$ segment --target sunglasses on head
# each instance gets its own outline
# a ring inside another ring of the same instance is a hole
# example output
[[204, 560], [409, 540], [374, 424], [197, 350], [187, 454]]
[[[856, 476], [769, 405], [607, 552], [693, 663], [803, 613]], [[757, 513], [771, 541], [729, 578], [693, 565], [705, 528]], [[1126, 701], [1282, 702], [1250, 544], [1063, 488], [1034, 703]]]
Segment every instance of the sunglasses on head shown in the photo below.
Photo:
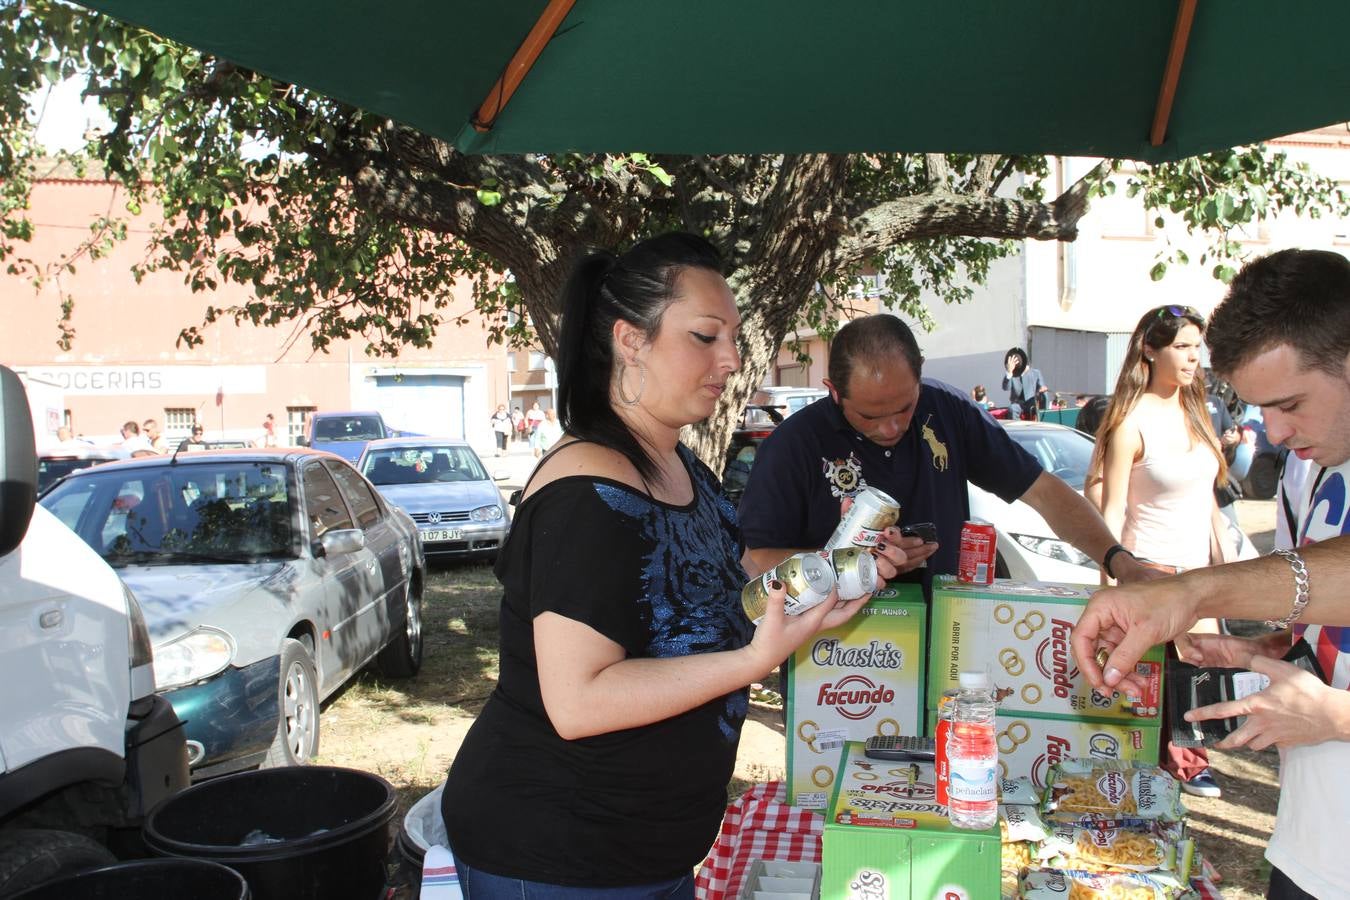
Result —
[[1167, 305], [1158, 309], [1156, 313], [1156, 318], [1161, 318], [1165, 315], [1175, 318], [1196, 318], [1203, 319], [1203, 316], [1196, 310], [1189, 306]]

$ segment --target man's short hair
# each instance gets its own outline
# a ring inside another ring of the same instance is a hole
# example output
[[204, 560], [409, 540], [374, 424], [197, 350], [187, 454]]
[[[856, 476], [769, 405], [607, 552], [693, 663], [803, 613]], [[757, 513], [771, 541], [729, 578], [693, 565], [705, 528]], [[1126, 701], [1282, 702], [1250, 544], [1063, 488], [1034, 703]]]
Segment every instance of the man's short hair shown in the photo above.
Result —
[[876, 314], [853, 320], [840, 329], [831, 343], [828, 376], [841, 397], [846, 397], [851, 375], [856, 368], [867, 365], [878, 365], [891, 360], [898, 354], [908, 363], [916, 379], [921, 377], [923, 357], [912, 330], [896, 316], [885, 314]]
[[1223, 302], [1214, 310], [1206, 335], [1213, 370], [1226, 377], [1259, 355], [1286, 343], [1296, 351], [1304, 368], [1319, 370], [1343, 378], [1347, 356], [1350, 352], [1350, 259], [1331, 251], [1289, 249], [1273, 253], [1247, 264], [1235, 277]]
[[133, 435], [138, 435], [140, 432], [140, 427], [136, 421], [127, 421], [122, 427], [123, 430]]
[[191, 428], [191, 433], [204, 433], [204, 427], [199, 424], [193, 424]]

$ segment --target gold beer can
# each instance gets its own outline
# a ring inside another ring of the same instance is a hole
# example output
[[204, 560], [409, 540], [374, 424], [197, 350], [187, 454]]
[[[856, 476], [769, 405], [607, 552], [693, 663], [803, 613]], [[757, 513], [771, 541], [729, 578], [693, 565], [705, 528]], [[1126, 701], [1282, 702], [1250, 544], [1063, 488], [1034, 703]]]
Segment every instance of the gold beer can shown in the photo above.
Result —
[[750, 581], [743, 588], [742, 603], [747, 616], [757, 624], [763, 618], [769, 599], [769, 583], [776, 578], [786, 587], [785, 610], [788, 615], [797, 615], [824, 602], [837, 580], [829, 561], [816, 552], [807, 552], [794, 555]]
[[853, 498], [853, 503], [825, 546], [824, 550], [833, 550], [853, 546], [872, 548], [879, 542], [881, 533], [899, 520], [901, 510], [900, 504], [888, 495], [874, 487], [867, 486]]
[[828, 560], [835, 574], [839, 598], [846, 601], [856, 599], [874, 592], [878, 581], [878, 573], [875, 558], [864, 548], [855, 546], [821, 551], [820, 555]]

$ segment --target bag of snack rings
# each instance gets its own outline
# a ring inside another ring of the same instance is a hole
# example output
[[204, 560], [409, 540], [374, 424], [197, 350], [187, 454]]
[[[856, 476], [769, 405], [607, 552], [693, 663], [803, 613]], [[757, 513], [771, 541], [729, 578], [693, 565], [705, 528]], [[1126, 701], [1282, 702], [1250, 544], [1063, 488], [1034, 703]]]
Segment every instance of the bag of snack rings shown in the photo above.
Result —
[[1188, 900], [1197, 896], [1188, 884], [1167, 872], [1140, 873], [1134, 872], [1096, 873], [1065, 869], [1027, 869], [1022, 875], [1019, 887], [1022, 900]]
[[1052, 766], [1047, 774], [1043, 809], [1048, 821], [1081, 820], [1084, 815], [1109, 819], [1130, 818], [1175, 822], [1183, 820], [1186, 810], [1180, 799], [1180, 787], [1176, 779], [1159, 767], [1138, 761], [1086, 758], [1066, 758]]
[[1001, 779], [999, 783], [999, 802], [1008, 805], [1040, 805], [1043, 796], [1028, 776], [1009, 779]]
[[1044, 822], [1037, 807], [1029, 805], [1000, 804], [998, 808], [1001, 839], [1003, 843], [1032, 842], [1038, 843], [1050, 836], [1050, 830]]
[[1194, 857], [1194, 842], [1178, 830], [1146, 827], [1124, 828], [1085, 827], [1074, 825], [1057, 825], [1037, 847], [1036, 855], [1041, 864], [1057, 868], [1096, 871], [1106, 870], [1149, 871], [1161, 870], [1175, 873], [1183, 883], [1188, 881]]

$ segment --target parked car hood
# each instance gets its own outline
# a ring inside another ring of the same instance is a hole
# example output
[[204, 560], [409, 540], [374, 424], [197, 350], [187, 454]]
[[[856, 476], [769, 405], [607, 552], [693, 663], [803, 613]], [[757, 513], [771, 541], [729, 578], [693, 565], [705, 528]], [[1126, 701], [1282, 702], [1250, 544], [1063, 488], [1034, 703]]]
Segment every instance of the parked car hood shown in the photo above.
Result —
[[275, 616], [270, 614], [290, 596], [294, 572], [291, 565], [284, 561], [269, 560], [255, 563], [194, 565], [128, 566], [118, 572], [139, 601], [154, 645], [163, 644], [201, 625], [209, 625], [228, 631], [241, 646], [259, 629], [275, 644]]
[[424, 484], [416, 485], [376, 485], [379, 491], [390, 504], [401, 508], [410, 514], [459, 509], [467, 510], [492, 504], [502, 505], [501, 491], [493, 481], [474, 481]]

